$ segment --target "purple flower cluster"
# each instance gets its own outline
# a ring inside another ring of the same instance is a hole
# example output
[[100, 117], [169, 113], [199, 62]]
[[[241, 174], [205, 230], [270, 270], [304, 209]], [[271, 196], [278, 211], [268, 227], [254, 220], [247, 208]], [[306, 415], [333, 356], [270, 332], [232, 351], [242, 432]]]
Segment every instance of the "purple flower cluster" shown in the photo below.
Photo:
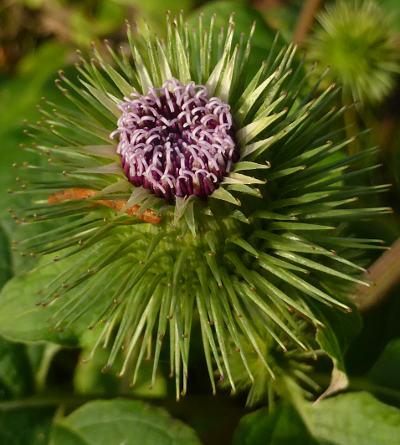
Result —
[[121, 158], [124, 170], [130, 182], [136, 186], [141, 186], [172, 203], [175, 196], [184, 197], [195, 195], [203, 199], [212, 194], [240, 156], [234, 138], [234, 124], [229, 105], [214, 97], [209, 98], [206, 88], [193, 82], [184, 85], [175, 79], [167, 81], [161, 88], [150, 88], [146, 96], [135, 92], [120, 105], [122, 115], [118, 121], [118, 129], [110, 135], [119, 135], [119, 142], [117, 151]]

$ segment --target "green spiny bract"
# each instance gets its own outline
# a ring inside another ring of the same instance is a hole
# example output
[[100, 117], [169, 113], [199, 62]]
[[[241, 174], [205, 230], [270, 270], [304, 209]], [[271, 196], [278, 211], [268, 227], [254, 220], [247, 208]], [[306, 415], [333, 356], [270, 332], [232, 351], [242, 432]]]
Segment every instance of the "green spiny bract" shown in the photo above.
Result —
[[[128, 25], [130, 53], [117, 55], [107, 43], [108, 50], [115, 63], [111, 65], [95, 47], [91, 62], [81, 59], [78, 85], [60, 73], [59, 88], [75, 105], [68, 109], [45, 103], [42, 122], [32, 133], [35, 143], [26, 148], [47, 157], [49, 162], [24, 168], [23, 192], [40, 196], [24, 213], [26, 221], [36, 224], [46, 221], [55, 221], [54, 229], [20, 243], [20, 250], [43, 255], [51, 254], [66, 267], [55, 279], [43, 285], [39, 303], [49, 307], [49, 326], [61, 330], [90, 313], [99, 336], [95, 346], [110, 345], [111, 351], [105, 369], [111, 368], [122, 348], [124, 360], [119, 374], [130, 373], [134, 384], [144, 357], [152, 355], [154, 382], [164, 338], [169, 340], [171, 374], [176, 376], [176, 396], [186, 392], [192, 326], [200, 329], [208, 372], [215, 392], [215, 370], [235, 390], [236, 385], [230, 362], [238, 358], [250, 382], [257, 378], [247, 358], [250, 350], [273, 381], [274, 357], [266, 352], [265, 345], [273, 343], [283, 351], [295, 348], [309, 352], [314, 348], [312, 332], [321, 324], [314, 309], [320, 305], [332, 306], [332, 310], [349, 311], [345, 298], [351, 285], [364, 282], [359, 277], [364, 269], [352, 261], [355, 251], [379, 247], [379, 241], [347, 237], [345, 222], [351, 219], [361, 219], [385, 212], [387, 208], [354, 207], [359, 197], [383, 191], [386, 187], [353, 186], [347, 183], [372, 168], [354, 169], [356, 163], [370, 157], [371, 149], [349, 157], [345, 153], [349, 141], [337, 140], [342, 116], [346, 109], [333, 106], [339, 89], [332, 85], [316, 97], [314, 89], [306, 92], [307, 79], [301, 62], [294, 62], [296, 47], [273, 48], [253, 78], [246, 78], [251, 36], [233, 49], [234, 24], [232, 16], [225, 35], [223, 29], [217, 37], [212, 20], [207, 28], [200, 19], [199, 29], [192, 34], [181, 18], [168, 21], [168, 35], [166, 43], [150, 36], [135, 40]], [[149, 88], [158, 87], [173, 78], [186, 85], [191, 81], [206, 86], [210, 97], [216, 96], [230, 105], [236, 126], [235, 138], [241, 156], [208, 199], [178, 197], [171, 203], [128, 181], [116, 151], [118, 141], [109, 139], [121, 115], [119, 105], [134, 92], [145, 95]], [[150, 210], [161, 217], [155, 222], [142, 217]], [[65, 199], [48, 199], [60, 193]]]
[[318, 19], [320, 26], [311, 37], [309, 43], [309, 56], [311, 60], [318, 61], [320, 65], [331, 66], [332, 76], [343, 84], [343, 91], [346, 99], [372, 103], [384, 99], [394, 86], [396, 75], [400, 70], [400, 61], [394, 32], [391, 26], [390, 20], [378, 3], [373, 0], [340, 0], [334, 4], [327, 6], [326, 10], [319, 14]]

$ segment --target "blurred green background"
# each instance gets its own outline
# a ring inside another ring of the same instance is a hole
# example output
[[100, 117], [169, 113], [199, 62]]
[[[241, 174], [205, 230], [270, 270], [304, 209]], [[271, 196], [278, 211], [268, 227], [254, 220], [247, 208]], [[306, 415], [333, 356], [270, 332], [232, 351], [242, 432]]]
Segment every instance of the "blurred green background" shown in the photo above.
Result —
[[[299, 0], [248, 0], [228, 2], [193, 0], [0, 0], [0, 284], [29, 268], [33, 259], [14, 255], [11, 240], [23, 237], [32, 229], [16, 224], [8, 209], [18, 206], [25, 198], [10, 192], [16, 188], [19, 164], [30, 161], [29, 153], [18, 148], [25, 140], [24, 130], [29, 122], [35, 123], [41, 117], [35, 108], [44, 96], [49, 101], [59, 103], [65, 100], [54, 84], [57, 71], [62, 68], [73, 79], [75, 75], [74, 64], [78, 59], [76, 48], [89, 55], [91, 42], [99, 43], [106, 37], [115, 48], [125, 44], [125, 20], [140, 23], [143, 18], [163, 36], [166, 9], [178, 14], [182, 8], [189, 19], [195, 21], [199, 12], [217, 12], [219, 23], [225, 22], [231, 11], [236, 11], [236, 22], [238, 30], [247, 32], [255, 18], [258, 22], [253, 51], [257, 60], [262, 60], [277, 30], [285, 42], [290, 42], [295, 32], [299, 31], [301, 12], [306, 2]], [[69, 409], [96, 395], [107, 397], [126, 395], [156, 399], [156, 404], [166, 407], [172, 415], [192, 426], [205, 444], [230, 443], [240, 418], [249, 412], [244, 407], [245, 396], [231, 397], [222, 393], [211, 400], [207, 376], [201, 371], [203, 364], [201, 355], [193, 353], [192, 371], [189, 395], [176, 405], [168, 379], [161, 375], [158, 386], [149, 393], [146, 372], [134, 391], [127, 388], [126, 383], [110, 375], [104, 376], [98, 372], [102, 357], [97, 357], [88, 366], [78, 363], [81, 351], [41, 345], [14, 345], [0, 338], [0, 444], [48, 443], [40, 436], [47, 433], [55, 408], [51, 405], [24, 411], [12, 405], [10, 401], [42, 394], [55, 399], [69, 393], [77, 395]], [[370, 391], [385, 402], [400, 407], [400, 289], [397, 284], [381, 303], [364, 315], [364, 328], [347, 354], [347, 368], [351, 377], [350, 388]], [[375, 103], [359, 107], [353, 119], [358, 130], [372, 129], [360, 139], [364, 147], [379, 146], [379, 160], [383, 167], [367, 180], [374, 184], [392, 184], [391, 192], [377, 198], [376, 206], [392, 206], [393, 214], [353, 228], [362, 237], [381, 238], [390, 246], [400, 235], [400, 76], [396, 75], [390, 93]], [[391, 21], [392, 33], [400, 54], [400, 0], [378, 1]], [[311, 27], [301, 36], [302, 49], [306, 50], [316, 22], [311, 20]], [[42, 441], [26, 443], [21, 431], [31, 431], [33, 437], [41, 437]], [[332, 2], [313, 2], [321, 8]], [[235, 444], [245, 443], [238, 434]], [[370, 253], [370, 262], [374, 261], [378, 254]]]

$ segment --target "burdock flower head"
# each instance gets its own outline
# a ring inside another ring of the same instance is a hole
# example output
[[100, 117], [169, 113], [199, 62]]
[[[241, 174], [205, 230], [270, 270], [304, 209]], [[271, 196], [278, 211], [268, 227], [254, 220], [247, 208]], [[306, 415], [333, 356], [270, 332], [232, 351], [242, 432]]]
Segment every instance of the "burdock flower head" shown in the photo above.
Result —
[[217, 97], [209, 97], [206, 87], [191, 82], [186, 86], [174, 78], [164, 83], [161, 88], [149, 88], [147, 95], [134, 93], [119, 106], [123, 114], [118, 121], [118, 129], [110, 135], [120, 134], [117, 152], [121, 157], [123, 168], [130, 182], [137, 187], [142, 187], [152, 191], [156, 195], [164, 198], [169, 202], [173, 202], [176, 196], [181, 197], [197, 196], [204, 199], [211, 195], [239, 157], [239, 151], [234, 139], [234, 124], [229, 105], [224, 103]]
[[334, 128], [346, 109], [333, 107], [338, 90], [333, 83], [320, 96], [307, 87], [307, 75], [295, 56], [296, 47], [278, 48], [276, 42], [254, 76], [248, 73], [251, 36], [234, 47], [234, 24], [232, 16], [226, 31], [214, 32], [214, 17], [207, 27], [200, 16], [199, 29], [192, 32], [182, 18], [167, 21], [168, 31], [166, 42], [150, 35], [136, 39], [128, 26], [130, 50], [119, 55], [106, 43], [111, 60], [94, 48], [94, 58], [89, 62], [82, 58], [79, 66], [79, 86], [60, 73], [59, 88], [75, 105], [69, 109], [50, 104], [41, 110], [44, 118], [32, 134], [36, 141], [28, 148], [49, 159], [44, 165], [25, 167], [22, 183], [26, 193], [38, 193], [40, 198], [24, 212], [25, 221], [39, 224], [55, 220], [55, 227], [19, 244], [21, 251], [55, 255], [58, 267], [40, 291], [40, 304], [47, 307], [51, 328], [64, 329], [79, 323], [95, 329], [98, 345], [111, 347], [106, 370], [122, 360], [119, 373], [131, 372], [134, 384], [144, 357], [152, 357], [154, 382], [164, 339], [168, 339], [171, 371], [176, 380], [177, 395], [186, 392], [192, 327], [201, 336], [208, 373], [214, 390], [216, 372], [235, 389], [237, 381], [233, 370], [240, 368], [240, 385], [261, 375], [250, 362], [253, 356], [271, 380], [277, 373], [276, 351], [312, 351], [315, 346], [315, 330], [324, 325], [323, 307], [331, 307], [331, 311], [350, 311], [345, 296], [353, 283], [365, 283], [358, 276], [364, 269], [355, 262], [356, 254], [376, 242], [347, 236], [346, 221], [352, 218], [361, 219], [386, 210], [352, 205], [360, 197], [385, 189], [349, 183], [363, 173], [355, 164], [371, 155], [371, 149], [347, 158], [345, 151], [349, 140], [340, 140]]

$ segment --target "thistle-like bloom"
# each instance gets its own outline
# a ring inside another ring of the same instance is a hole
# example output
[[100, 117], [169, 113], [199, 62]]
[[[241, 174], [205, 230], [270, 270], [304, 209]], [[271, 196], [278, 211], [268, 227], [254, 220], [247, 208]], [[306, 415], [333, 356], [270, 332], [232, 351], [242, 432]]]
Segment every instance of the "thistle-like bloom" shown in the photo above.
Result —
[[131, 51], [117, 55], [107, 43], [114, 66], [95, 48], [91, 63], [82, 58], [79, 68], [79, 87], [60, 73], [59, 87], [76, 106], [70, 110], [51, 104], [43, 109], [44, 119], [32, 135], [37, 141], [29, 148], [49, 158], [45, 166], [25, 167], [24, 191], [42, 196], [23, 214], [28, 222], [56, 221], [55, 228], [20, 244], [20, 249], [38, 254], [53, 254], [63, 267], [41, 291], [41, 305], [48, 306], [50, 326], [63, 330], [73, 323], [87, 323], [98, 332], [97, 345], [110, 345], [111, 350], [106, 369], [111, 368], [122, 351], [123, 362], [120, 374], [131, 371], [134, 384], [145, 355], [152, 356], [154, 381], [164, 338], [169, 340], [171, 374], [175, 374], [177, 395], [186, 392], [192, 327], [200, 330], [209, 377], [215, 390], [215, 368], [235, 388], [235, 377], [231, 371], [232, 356], [236, 354], [250, 382], [255, 378], [246, 353], [249, 349], [272, 377], [274, 356], [265, 352], [267, 343], [284, 351], [294, 347], [306, 350], [313, 349], [313, 329], [323, 325], [320, 316], [322, 306], [333, 306], [332, 310], [350, 310], [343, 298], [352, 283], [363, 283], [358, 276], [364, 269], [354, 262], [354, 250], [375, 247], [375, 241], [346, 237], [345, 220], [366, 218], [388, 210], [352, 206], [359, 196], [385, 190], [347, 183], [364, 172], [354, 165], [370, 155], [371, 149], [350, 157], [342, 155], [349, 141], [337, 140], [338, 131], [330, 129], [339, 122], [346, 108], [333, 108], [338, 90], [333, 84], [318, 97], [307, 91], [307, 78], [301, 63], [295, 61], [295, 47], [273, 48], [253, 78], [247, 76], [251, 37], [233, 48], [234, 25], [232, 17], [226, 32], [216, 37], [213, 18], [207, 28], [200, 17], [199, 29], [192, 34], [182, 18], [168, 22], [168, 34], [165, 42], [149, 36], [137, 40], [127, 28]]
[[343, 84], [344, 92], [348, 98], [365, 102], [380, 101], [388, 94], [395, 84], [396, 75], [400, 70], [400, 60], [394, 33], [391, 26], [390, 20], [378, 3], [373, 0], [339, 0], [326, 8], [318, 17], [320, 26], [309, 41], [309, 55], [312, 60], [316, 60], [323, 66], [331, 66], [332, 76]]
[[185, 86], [175, 79], [171, 79], [160, 88], [150, 88], [147, 95], [131, 94], [132, 99], [126, 100], [120, 107], [122, 115], [118, 121], [118, 130], [112, 133], [111, 137], [119, 133], [119, 142], [117, 152], [121, 157], [125, 172], [130, 182], [137, 187], [141, 186], [173, 203], [175, 197], [188, 197], [194, 195], [205, 199], [214, 192], [239, 156], [239, 151], [234, 139], [234, 125], [229, 106], [216, 97], [209, 98], [207, 90], [204, 86], [196, 85], [192, 82]]

